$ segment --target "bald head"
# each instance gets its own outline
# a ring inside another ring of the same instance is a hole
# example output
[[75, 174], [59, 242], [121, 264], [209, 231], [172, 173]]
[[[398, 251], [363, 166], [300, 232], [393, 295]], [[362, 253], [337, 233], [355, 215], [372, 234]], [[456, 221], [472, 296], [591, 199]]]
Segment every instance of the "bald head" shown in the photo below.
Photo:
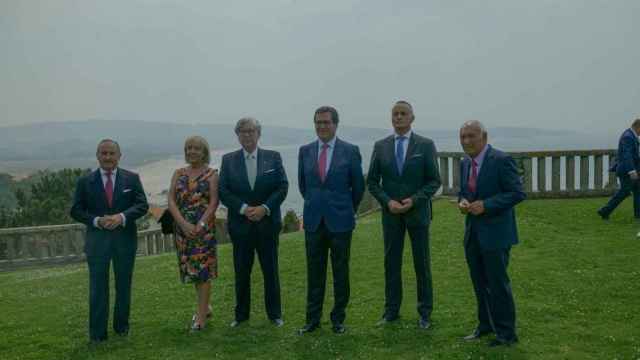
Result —
[[487, 143], [487, 131], [483, 124], [477, 120], [470, 120], [463, 123], [460, 129], [460, 142], [463, 149], [466, 154], [472, 157], [476, 157], [483, 150]]

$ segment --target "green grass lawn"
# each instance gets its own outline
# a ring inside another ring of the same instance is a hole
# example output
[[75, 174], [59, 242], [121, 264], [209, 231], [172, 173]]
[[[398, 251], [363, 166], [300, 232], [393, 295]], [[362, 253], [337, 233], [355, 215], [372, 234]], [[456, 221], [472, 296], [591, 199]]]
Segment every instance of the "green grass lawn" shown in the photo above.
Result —
[[215, 281], [212, 294], [213, 318], [205, 331], [195, 334], [186, 332], [196, 299], [192, 287], [179, 283], [175, 255], [167, 255], [138, 258], [135, 269], [130, 337], [124, 338], [112, 337], [103, 345], [88, 347], [88, 278], [85, 264], [0, 274], [0, 359], [178, 359], [243, 358], [320, 359], [335, 358], [406, 359], [640, 359], [640, 239], [635, 238], [638, 227], [633, 223], [630, 201], [626, 201], [608, 223], [601, 220], [594, 212], [606, 199], [525, 201], [517, 209], [521, 241], [513, 250], [510, 270], [516, 303], [519, 344], [510, 348], [488, 349], [485, 340], [466, 344], [458, 339], [475, 327], [475, 301], [462, 248], [463, 218], [448, 200], [437, 201], [431, 232], [432, 263], [435, 300], [432, 329], [425, 331], [416, 329], [415, 280], [408, 241], [405, 247], [404, 276], [404, 299], [400, 321], [384, 328], [374, 327], [382, 312], [384, 300], [383, 255], [380, 215], [374, 214], [360, 220], [353, 239], [351, 265], [351, 299], [347, 312], [347, 334], [337, 336], [331, 332], [328, 314], [332, 305], [332, 285], [328, 286], [323, 327], [314, 333], [299, 337], [294, 331], [304, 324], [306, 277], [303, 233], [282, 235], [280, 245], [280, 266], [285, 327], [275, 328], [267, 321], [264, 310], [261, 273], [257, 262], [254, 267], [252, 317], [248, 324], [234, 329], [227, 327], [233, 319], [234, 306], [232, 252], [229, 245], [220, 246], [220, 278]]

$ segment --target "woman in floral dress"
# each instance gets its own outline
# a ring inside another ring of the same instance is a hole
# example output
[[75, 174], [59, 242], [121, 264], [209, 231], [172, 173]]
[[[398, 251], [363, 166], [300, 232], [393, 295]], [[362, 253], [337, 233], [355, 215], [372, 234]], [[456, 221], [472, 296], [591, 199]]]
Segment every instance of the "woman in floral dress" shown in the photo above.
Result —
[[197, 331], [203, 329], [207, 318], [211, 316], [211, 310], [209, 303], [211, 288], [211, 279], [217, 278], [217, 243], [215, 237], [215, 214], [218, 204], [218, 176], [217, 171], [209, 167], [210, 155], [209, 145], [205, 139], [199, 136], [188, 137], [185, 142], [184, 149], [185, 159], [189, 166], [175, 171], [172, 178], [168, 201], [169, 210], [174, 218], [177, 255], [181, 279], [183, 283], [193, 283], [195, 287], [198, 301], [196, 313], [192, 316], [191, 331]]

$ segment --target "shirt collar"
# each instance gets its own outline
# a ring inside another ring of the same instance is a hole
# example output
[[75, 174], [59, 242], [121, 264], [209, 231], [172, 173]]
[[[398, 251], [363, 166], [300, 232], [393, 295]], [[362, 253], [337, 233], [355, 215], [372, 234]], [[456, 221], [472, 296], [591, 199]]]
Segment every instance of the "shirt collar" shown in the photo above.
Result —
[[[107, 171], [101, 168], [99, 168], [99, 170], [101, 174], [102, 177], [105, 177], [107, 173]], [[111, 169], [111, 173], [114, 177], [117, 173], [117, 167], [112, 170]]]
[[[330, 149], [333, 149], [335, 145], [337, 137], [335, 135], [331, 140], [326, 143]], [[322, 149], [322, 145], [325, 143], [322, 140], [318, 138], [317, 141], [318, 141], [318, 145], [319, 149]]]
[[633, 136], [640, 137], [640, 135], [634, 131], [635, 130], [631, 127], [628, 129], [635, 135]]
[[258, 149], [256, 146], [256, 149], [251, 153], [247, 152], [244, 148], [242, 149], [245, 160], [246, 159], [250, 156], [254, 156], [252, 157], [257, 158], [257, 153]]
[[401, 136], [407, 139], [410, 139], [412, 134], [412, 130], [411, 129], [403, 135], [400, 135], [394, 132], [394, 140], [396, 140]]

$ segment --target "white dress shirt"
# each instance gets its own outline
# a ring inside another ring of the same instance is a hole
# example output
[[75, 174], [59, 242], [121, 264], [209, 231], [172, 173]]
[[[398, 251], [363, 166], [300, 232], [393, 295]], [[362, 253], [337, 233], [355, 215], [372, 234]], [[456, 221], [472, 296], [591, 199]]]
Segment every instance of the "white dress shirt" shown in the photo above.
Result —
[[[256, 174], [256, 181], [259, 174], [257, 172], [258, 163], [257, 162], [257, 155], [258, 149], [256, 146], [256, 149], [251, 153], [248, 152], [243, 148], [242, 152], [245, 160], [249, 159], [251, 157], [256, 160], [252, 163], [255, 165], [256, 169], [254, 169], [254, 173]], [[248, 206], [249, 205], [245, 203], [244, 202], [239, 211], [240, 215], [244, 215]], [[268, 206], [264, 204], [260, 205], [265, 208], [266, 212], [266, 215], [269, 216], [270, 214], [270, 210]], [[254, 187], [255, 189], [255, 185], [254, 183]]]

